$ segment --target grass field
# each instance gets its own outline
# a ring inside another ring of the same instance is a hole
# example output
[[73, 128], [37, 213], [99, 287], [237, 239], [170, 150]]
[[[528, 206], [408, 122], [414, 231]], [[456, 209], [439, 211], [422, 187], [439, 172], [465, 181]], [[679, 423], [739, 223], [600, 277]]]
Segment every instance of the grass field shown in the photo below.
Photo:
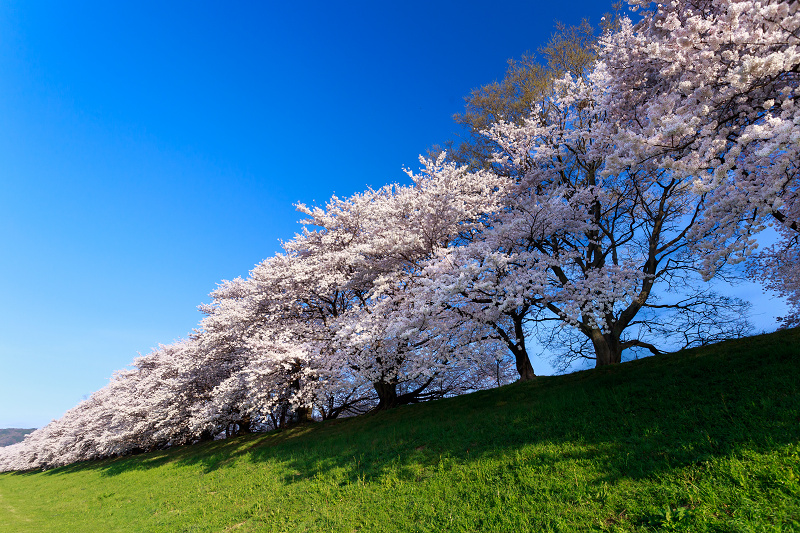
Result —
[[585, 531], [800, 532], [800, 330], [790, 330], [563, 376], [545, 377], [492, 390], [345, 420], [316, 423], [287, 430], [111, 460], [83, 463], [45, 472], [0, 474], [0, 532], [237, 531], [439, 532], [444, 531]]

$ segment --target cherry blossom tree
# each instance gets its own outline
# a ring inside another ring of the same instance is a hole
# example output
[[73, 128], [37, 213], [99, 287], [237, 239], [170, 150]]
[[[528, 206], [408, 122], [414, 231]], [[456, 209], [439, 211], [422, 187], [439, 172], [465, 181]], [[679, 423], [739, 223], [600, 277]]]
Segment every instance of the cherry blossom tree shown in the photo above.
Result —
[[[796, 315], [784, 319], [786, 324], [797, 323], [800, 284], [790, 265], [796, 264], [800, 215], [798, 165], [800, 158], [800, 109], [796, 104], [800, 74], [800, 4], [792, 0], [674, 0], [657, 4], [643, 0], [628, 1], [634, 9], [644, 10], [636, 26], [626, 19], [619, 31], [603, 37], [600, 59], [608, 74], [608, 87], [603, 104], [615, 118], [618, 141], [608, 159], [610, 168], [625, 169], [644, 164], [665, 169], [680, 179], [694, 179], [694, 193], [704, 196], [708, 206], [696, 230], [701, 233], [711, 227], [737, 228], [744, 233], [757, 233], [770, 223], [780, 235], [780, 242], [759, 254], [755, 266], [769, 287], [788, 297]], [[713, 240], [695, 240], [711, 252], [703, 269], [711, 276], [718, 256], [730, 253], [730, 249]], [[736, 254], [741, 259], [754, 250], [756, 242], [749, 239]], [[720, 231], [720, 239], [728, 238]]]
[[135, 359], [130, 368], [116, 372], [108, 384], [68, 411], [59, 419], [32, 433], [25, 440], [14, 447], [0, 448], [0, 470], [22, 470], [57, 467], [79, 461], [129, 454], [187, 443], [197, 439], [191, 424], [191, 410], [196, 399], [185, 383], [182, 373], [193, 358], [195, 348], [191, 341], [183, 341], [170, 345], [160, 347], [148, 354]]
[[413, 297], [413, 289], [419, 282], [420, 266], [440, 249], [455, 246], [471, 236], [482, 223], [479, 219], [496, 208], [494, 192], [498, 185], [490, 173], [481, 173], [486, 179], [479, 179], [441, 158], [435, 161], [423, 159], [424, 171], [418, 175], [411, 174], [414, 186], [391, 186], [354, 196], [346, 200], [332, 199], [324, 209], [298, 206], [309, 218], [303, 222], [320, 230], [305, 232], [286, 245], [288, 250], [315, 262], [314, 270], [336, 273], [333, 292], [339, 297], [337, 309], [326, 307], [338, 343], [332, 354], [342, 360], [336, 365], [348, 367], [371, 381], [379, 398], [378, 409], [456, 392], [451, 388], [457, 381], [447, 374], [453, 371], [465, 376], [465, 359], [495, 358], [495, 351], [483, 349], [491, 341], [484, 335], [475, 335], [474, 324], [443, 324], [439, 318], [416, 313], [420, 305]]
[[[306, 296], [322, 283], [317, 274], [324, 276], [325, 271], [315, 271], [294, 254], [279, 254], [255, 266], [247, 278], [225, 282], [212, 294], [213, 302], [201, 308], [206, 313], [196, 337], [209, 348], [204, 351], [206, 356], [197, 366], [201, 375], [205, 367], [228, 361], [228, 368], [220, 379], [214, 380], [204, 412], [195, 417], [213, 432], [220, 422], [246, 429], [251, 425], [283, 427], [289, 422], [309, 419], [325, 384], [331, 389], [349, 382], [346, 376], [338, 375], [337, 379], [325, 374], [325, 354], [330, 344], [330, 333], [319, 318], [315, 304]], [[333, 406], [328, 397], [326, 417], [354, 406], [354, 393], [340, 397], [345, 403]]]
[[[656, 288], [687, 281], [699, 270], [698, 261], [710, 262], [694, 243], [711, 241], [729, 251], [725, 254], [713, 254], [714, 268], [721, 268], [741, 246], [742, 239], [735, 233], [718, 232], [730, 229], [720, 223], [713, 226], [701, 225], [707, 207], [703, 196], [694, 193], [693, 176], [686, 177], [656, 166], [639, 164], [616, 173], [606, 165], [606, 156], [616, 150], [612, 114], [604, 105], [609, 77], [602, 65], [586, 79], [569, 75], [555, 82], [551, 95], [541, 100], [524, 124], [498, 122], [489, 133], [502, 150], [497, 156], [497, 163], [511, 168], [503, 175], [516, 176], [514, 183], [507, 185], [502, 208], [477, 239], [465, 246], [446, 250], [427, 268], [430, 284], [429, 299], [491, 326], [515, 355], [525, 354], [525, 337], [537, 326], [552, 324], [560, 331], [575, 333], [580, 341], [568, 344], [578, 354], [595, 360], [597, 366], [618, 363], [624, 350], [637, 347], [659, 352], [649, 331], [679, 315], [694, 317], [714, 311], [739, 310], [737, 303], [698, 291], [689, 298], [666, 301]], [[719, 321], [722, 328], [735, 323], [734, 334], [741, 331], [736, 322]]]
[[[497, 185], [489, 179], [479, 180], [442, 160], [424, 162], [426, 167], [411, 186], [391, 185], [343, 199], [333, 197], [324, 208], [297, 206], [307, 217], [303, 232], [284, 244], [285, 252], [257, 265], [247, 278], [224, 283], [212, 294], [214, 301], [201, 309], [207, 314], [195, 336], [202, 355], [196, 366], [198, 376], [207, 376], [209, 367], [218, 375], [204, 378], [209, 399], [195, 418], [212, 432], [222, 420], [239, 425], [245, 415], [249, 421], [288, 407], [302, 419], [314, 413], [323, 418], [362, 412], [377, 395], [376, 409], [467, 391], [489, 381], [480, 373], [490, 371], [501, 381], [506, 380], [502, 355], [492, 348], [492, 339], [476, 332], [475, 324], [443, 323], [436, 317], [417, 315], [410, 289], [418, 283], [419, 265], [439, 248], [450, 246], [471, 236], [482, 216], [498, 207], [492, 203]], [[365, 394], [366, 383], [373, 387], [373, 395]]]

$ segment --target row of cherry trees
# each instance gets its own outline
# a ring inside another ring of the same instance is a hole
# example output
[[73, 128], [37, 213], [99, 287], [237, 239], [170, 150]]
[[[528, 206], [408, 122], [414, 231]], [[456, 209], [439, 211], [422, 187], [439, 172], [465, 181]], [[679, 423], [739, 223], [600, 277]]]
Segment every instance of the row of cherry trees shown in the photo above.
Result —
[[[496, 121], [485, 134], [498, 149], [491, 164], [479, 170], [448, 162], [445, 155], [424, 160], [411, 185], [393, 185], [329, 201], [325, 207], [298, 206], [307, 229], [284, 245], [284, 251], [256, 266], [247, 277], [224, 282], [212, 294], [199, 327], [187, 340], [155, 350], [116, 374], [106, 387], [21, 443], [0, 450], [0, 470], [38, 468], [192, 442], [228, 432], [277, 427], [312, 418], [333, 418], [534, 378], [528, 346], [532, 338], [550, 346], [564, 365], [577, 358], [592, 358], [597, 366], [621, 362], [624, 350], [659, 351], [744, 334], [743, 301], [714, 294], [703, 282], [727, 274], [730, 265], [747, 259], [767, 285], [788, 297], [794, 313], [800, 304], [798, 277], [798, 157], [800, 114], [795, 104], [800, 73], [800, 16], [797, 1], [682, 0], [660, 4], [634, 25], [628, 18], [599, 39], [598, 60], [587, 70], [568, 74], [548, 85], [524, 121]], [[756, 254], [755, 234], [772, 224], [781, 236], [778, 243]], [[648, 8], [650, 2], [630, 0], [633, 9]], [[786, 325], [797, 324], [797, 314], [783, 318]]]

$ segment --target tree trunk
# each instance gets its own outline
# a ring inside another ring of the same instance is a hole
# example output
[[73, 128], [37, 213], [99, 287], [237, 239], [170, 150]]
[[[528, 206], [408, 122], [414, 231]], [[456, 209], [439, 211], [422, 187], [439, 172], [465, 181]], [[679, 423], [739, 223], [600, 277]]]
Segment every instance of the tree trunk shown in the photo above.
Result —
[[516, 368], [520, 376], [519, 381], [530, 381], [536, 378], [530, 359], [527, 352], [525, 341], [525, 335], [523, 323], [525, 312], [521, 312], [511, 315], [514, 323], [514, 327], [516, 344], [510, 347], [515, 356]]
[[251, 433], [252, 429], [252, 418], [248, 415], [244, 415], [241, 420], [237, 422], [238, 428], [238, 433], [240, 434]]
[[[312, 415], [312, 409], [304, 406], [305, 407], [299, 407], [294, 411], [293, 416], [297, 423], [301, 423], [311, 421], [313, 420]], [[296, 362], [292, 364], [290, 372], [295, 378], [290, 382], [289, 387], [291, 391], [299, 391], [301, 386], [299, 374], [302, 366]]]
[[286, 427], [288, 410], [288, 402], [284, 401], [280, 407], [279, 424], [279, 428], [283, 429]]
[[373, 382], [373, 386], [378, 395], [379, 403], [375, 410], [382, 410], [389, 409], [398, 405], [398, 399], [397, 395], [396, 384], [383, 381]]
[[308, 407], [302, 406], [304, 407], [298, 407], [295, 412], [297, 419], [297, 423], [301, 423], [313, 421], [312, 413], [312, 409]]
[[596, 330], [592, 332], [591, 339], [594, 347], [596, 358], [596, 368], [613, 364], [617, 364], [621, 362], [621, 345], [618, 339], [610, 334], [603, 334]]
[[335, 400], [333, 396], [328, 396], [326, 404], [326, 409], [320, 409], [322, 412], [322, 416], [323, 420], [331, 419], [336, 418], [337, 414], [334, 411], [335, 404]]
[[530, 359], [525, 351], [515, 352], [516, 368], [520, 376], [519, 381], [530, 381], [536, 378]]

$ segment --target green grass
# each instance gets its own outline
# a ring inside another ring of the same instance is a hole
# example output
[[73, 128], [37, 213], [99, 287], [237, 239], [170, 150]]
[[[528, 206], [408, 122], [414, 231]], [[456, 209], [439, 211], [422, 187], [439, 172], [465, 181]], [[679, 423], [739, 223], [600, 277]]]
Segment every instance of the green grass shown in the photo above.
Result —
[[392, 532], [489, 531], [650, 531], [735, 532], [800, 531], [800, 330], [790, 330], [563, 376], [557, 376], [352, 419], [312, 424], [280, 432], [256, 435], [113, 460], [83, 463], [45, 472], [0, 474], [0, 532], [89, 531], [286, 531]]

